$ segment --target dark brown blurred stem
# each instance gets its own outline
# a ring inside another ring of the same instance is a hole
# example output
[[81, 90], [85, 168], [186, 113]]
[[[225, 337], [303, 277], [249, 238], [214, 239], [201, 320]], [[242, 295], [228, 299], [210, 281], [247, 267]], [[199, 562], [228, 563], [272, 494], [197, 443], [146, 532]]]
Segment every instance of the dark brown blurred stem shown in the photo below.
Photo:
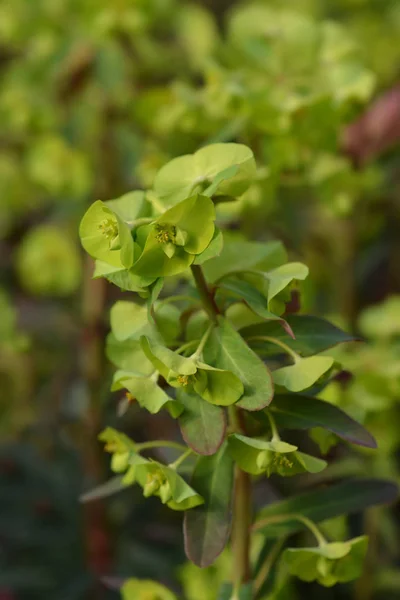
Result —
[[[103, 378], [104, 356], [104, 339], [102, 323], [105, 311], [107, 283], [102, 279], [93, 279], [93, 261], [87, 257], [85, 263], [82, 304], [82, 326], [83, 334], [81, 354], [81, 372], [83, 381], [87, 388], [88, 405], [84, 423], [85, 429], [83, 433], [83, 457], [87, 487], [94, 487], [105, 479], [106, 475], [103, 471], [103, 452], [96, 440], [101, 426], [101, 407], [100, 398]], [[105, 507], [101, 500], [85, 505], [85, 523], [87, 554], [87, 563], [90, 570], [97, 579], [108, 572], [111, 564], [111, 552]], [[112, 107], [105, 102], [103, 109], [103, 127], [99, 138], [97, 162], [97, 182], [94, 196], [105, 200], [118, 195], [120, 186], [118, 166], [118, 155], [115, 148], [112, 135], [115, 115]], [[90, 597], [97, 600], [101, 595], [101, 591], [95, 585]]]
[[[103, 480], [102, 455], [97, 440], [101, 424], [101, 416], [100, 397], [103, 369], [103, 342], [102, 321], [105, 305], [106, 288], [104, 279], [92, 280], [93, 266], [93, 261], [86, 256], [83, 285], [82, 308], [81, 372], [82, 378], [87, 390], [88, 405], [84, 421], [84, 428], [82, 446], [85, 478], [87, 486], [94, 486]], [[109, 569], [111, 560], [105, 508], [101, 501], [85, 504], [85, 526], [88, 568], [97, 577], [104, 575]], [[99, 598], [97, 592], [93, 589], [93, 598]]]

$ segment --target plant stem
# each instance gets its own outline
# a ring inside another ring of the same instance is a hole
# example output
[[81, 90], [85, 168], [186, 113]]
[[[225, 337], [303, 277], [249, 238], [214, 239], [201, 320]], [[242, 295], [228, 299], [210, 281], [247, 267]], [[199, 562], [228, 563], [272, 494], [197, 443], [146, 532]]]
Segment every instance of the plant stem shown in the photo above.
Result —
[[141, 443], [135, 445], [135, 451], [140, 452], [149, 449], [164, 447], [171, 448], [181, 451], [187, 451], [187, 447], [180, 443], [168, 440], [154, 440], [150, 441]]
[[[241, 586], [251, 580], [250, 551], [252, 515], [252, 495], [251, 480], [249, 474], [243, 471], [236, 464], [235, 469], [235, 477], [233, 507], [232, 540], [233, 566], [232, 580], [234, 585], [234, 591], [238, 597]], [[243, 433], [243, 427], [241, 426], [239, 408], [232, 406], [229, 411], [231, 430], [239, 433]]]
[[219, 313], [219, 310], [211, 293], [206, 282], [202, 268], [198, 265], [192, 265], [191, 269], [202, 304], [204, 309], [212, 322], [216, 322], [216, 318]]
[[269, 336], [265, 336], [259, 335], [261, 336], [252, 336], [246, 339], [249, 341], [266, 341], [281, 347], [283, 350], [293, 358], [296, 363], [302, 358], [285, 343], [275, 338]]
[[249, 475], [236, 466], [235, 471], [234, 503], [233, 513], [232, 536], [233, 568], [233, 575], [232, 575], [235, 591], [239, 592], [241, 586], [249, 581], [251, 577], [250, 560], [250, 540], [252, 513], [251, 490], [251, 481]]
[[[251, 577], [250, 558], [250, 542], [252, 515], [251, 482], [249, 474], [243, 471], [235, 465], [235, 481], [234, 488], [232, 534], [233, 568], [232, 580], [234, 585], [234, 596], [238, 596], [241, 586], [249, 581]], [[191, 269], [203, 307], [210, 319], [211, 323], [216, 323], [219, 310], [209, 289], [201, 267], [197, 265], [192, 265]], [[230, 407], [230, 425], [232, 430], [241, 433], [240, 411], [234, 407]]]
[[277, 540], [260, 569], [257, 576], [254, 581], [254, 595], [257, 596], [266, 581], [271, 570], [278, 556], [284, 545], [286, 538], [282, 537], [281, 539]]
[[199, 299], [195, 297], [193, 297], [189, 295], [179, 294], [181, 295], [175, 295], [170, 297], [164, 298], [158, 301], [158, 308], [162, 305], [178, 302], [184, 301], [193, 303], [194, 304], [199, 304]]
[[131, 229], [154, 222], [154, 218], [152, 217], [150, 218], [144, 217], [131, 221], [126, 221], [127, 224]]
[[[106, 292], [105, 281], [100, 279], [92, 279], [93, 263], [88, 257], [85, 261], [81, 315], [82, 321], [82, 334], [80, 360], [80, 367], [82, 379], [85, 383], [88, 396], [88, 406], [84, 419], [82, 437], [82, 447], [84, 474], [87, 479], [87, 485], [95, 486], [104, 479], [102, 458], [103, 454], [95, 440], [101, 428], [101, 408], [100, 399], [103, 369], [103, 347], [102, 318], [105, 304]], [[84, 507], [87, 556], [89, 568], [98, 576], [102, 575], [109, 570], [111, 563], [111, 550], [108, 532], [107, 516], [104, 503], [98, 502]], [[90, 593], [90, 598], [97, 598], [97, 586]]]
[[192, 356], [193, 359], [197, 360], [201, 355], [203, 351], [205, 345], [212, 330], [213, 326], [212, 323], [207, 329], [203, 336], [202, 337], [198, 346], [195, 352]]
[[190, 341], [185, 343], [178, 347], [175, 351], [175, 352], [179, 354], [186, 351], [193, 346], [201, 342], [198, 340], [192, 340]]
[[177, 470], [180, 465], [190, 456], [193, 452], [191, 448], [189, 448], [175, 461], [174, 462], [169, 464], [169, 468], [176, 470]]
[[271, 428], [272, 436], [272, 440], [275, 441], [280, 441], [281, 438], [280, 438], [276, 423], [274, 418], [272, 415], [270, 410], [266, 409], [265, 411], [269, 421]]
[[317, 541], [319, 546], [327, 545], [327, 540], [319, 529], [314, 522], [300, 514], [287, 514], [285, 515], [274, 515], [257, 522], [252, 529], [253, 531], [257, 531], [269, 525], [280, 524], [293, 520], [301, 522], [308, 529], [312, 532]]

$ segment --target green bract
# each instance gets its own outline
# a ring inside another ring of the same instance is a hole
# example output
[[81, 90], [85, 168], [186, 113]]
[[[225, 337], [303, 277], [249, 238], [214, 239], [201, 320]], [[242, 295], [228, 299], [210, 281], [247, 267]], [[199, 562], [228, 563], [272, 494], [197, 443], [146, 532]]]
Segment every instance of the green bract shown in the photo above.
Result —
[[144, 296], [148, 295], [148, 287], [157, 279], [154, 277], [141, 277], [133, 273], [132, 269], [126, 269], [122, 267], [113, 266], [102, 261], [96, 260], [95, 263], [94, 278], [104, 278], [115, 285], [121, 288], [121, 290], [126, 291], [136, 292]]
[[315, 581], [326, 587], [330, 587], [338, 583], [344, 583], [358, 578], [361, 574], [363, 567], [363, 562], [367, 551], [368, 539], [365, 535], [346, 542], [323, 544], [316, 548], [286, 549], [284, 553], [284, 558], [291, 574], [296, 576], [303, 580], [308, 582]]
[[148, 461], [139, 463], [135, 468], [135, 480], [143, 489], [144, 497], [155, 496], [159, 497], [162, 503], [167, 505], [170, 509], [181, 511], [188, 510], [204, 503], [203, 498], [193, 490], [175, 470], [169, 467], [154, 461]]
[[334, 358], [323, 356], [314, 356], [306, 358], [300, 358], [296, 360], [295, 364], [281, 368], [273, 372], [273, 380], [275, 384], [282, 386], [290, 391], [295, 392], [304, 390], [312, 386], [324, 374], [334, 365]]
[[94, 258], [116, 267], [125, 268], [131, 268], [134, 258], [134, 245], [130, 229], [126, 223], [117, 214], [103, 202], [98, 200], [91, 206], [85, 214], [81, 222], [80, 229], [80, 235], [82, 244], [86, 251]]
[[317, 473], [323, 470], [327, 464], [324, 460], [318, 459], [307, 454], [298, 451], [297, 447], [280, 440], [265, 441], [265, 440], [247, 437], [239, 434], [233, 434], [228, 437], [229, 450], [236, 463], [245, 471], [254, 475], [265, 473], [269, 476], [274, 472], [282, 476], [291, 476], [304, 472]]
[[144, 225], [138, 228], [136, 240], [143, 249], [133, 268], [133, 272], [137, 275], [144, 276], [164, 277], [178, 274], [184, 271], [194, 262], [196, 255], [200, 255], [208, 246], [213, 238], [215, 227], [215, 209], [212, 201], [207, 196], [194, 195], [169, 209], [150, 225]]
[[136, 191], [130, 192], [116, 199], [110, 200], [106, 202], [107, 207], [120, 217], [123, 221], [132, 226], [134, 225], [137, 219], [145, 218], [151, 216], [151, 205], [147, 200], [145, 191], [138, 190]]
[[148, 358], [171, 386], [184, 389], [189, 393], [192, 389], [205, 400], [216, 405], [226, 406], [237, 402], [243, 394], [244, 386], [238, 377], [230, 371], [215, 368], [202, 362], [196, 357], [183, 357], [178, 354], [159, 344], [152, 342], [144, 336], [141, 340], [143, 350]]
[[124, 301], [117, 301], [111, 309], [111, 325], [113, 334], [118, 341], [123, 342], [126, 340], [139, 340], [142, 335], [146, 335], [156, 340], [164, 340], [166, 343], [175, 339], [179, 332], [179, 311], [175, 306], [168, 304], [159, 305], [155, 302], [154, 309], [155, 316], [151, 322], [149, 320], [147, 307], [134, 302]]
[[157, 384], [158, 374], [155, 373], [150, 376], [137, 375], [136, 373], [122, 370], [118, 370], [114, 375], [111, 390], [116, 391], [126, 388], [131, 395], [133, 400], [137, 400], [140, 406], [153, 414], [158, 413], [162, 408], [166, 408], [175, 419], [181, 414], [183, 407], [179, 402], [170, 396]]
[[[105, 442], [105, 451], [106, 451], [112, 454], [111, 465], [112, 470], [117, 473], [123, 473], [129, 468], [129, 459], [136, 454], [136, 444], [128, 436], [108, 426], [99, 436], [99, 440]], [[123, 478], [128, 482], [128, 477]]]
[[159, 497], [162, 503], [175, 510], [187, 510], [203, 503], [203, 499], [183, 480], [174, 469], [155, 461], [145, 459], [137, 453], [135, 444], [130, 438], [111, 428], [108, 428], [98, 436], [100, 440], [106, 442], [105, 450], [113, 454], [111, 464], [112, 470], [117, 473], [125, 473], [123, 482], [126, 486], [137, 482], [143, 489], [144, 496], [148, 497], [153, 495]]
[[227, 143], [229, 144], [213, 144], [205, 147], [190, 155], [181, 156], [169, 162], [158, 172], [154, 181], [154, 189], [157, 195], [167, 207], [177, 203], [195, 192], [203, 193], [208, 196], [230, 196], [234, 197], [241, 196], [249, 187], [256, 174], [256, 167], [252, 151], [247, 147], [241, 144]]

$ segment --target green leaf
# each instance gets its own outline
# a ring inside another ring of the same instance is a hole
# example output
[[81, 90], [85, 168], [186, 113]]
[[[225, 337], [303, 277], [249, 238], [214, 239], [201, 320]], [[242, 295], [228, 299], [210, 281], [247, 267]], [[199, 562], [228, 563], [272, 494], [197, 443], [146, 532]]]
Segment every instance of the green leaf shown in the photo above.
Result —
[[124, 371], [130, 372], [132, 375], [139, 376], [150, 376], [154, 371], [154, 366], [148, 359], [144, 353], [138, 340], [129, 339], [122, 342], [116, 339], [116, 338], [112, 333], [107, 337], [106, 344], [106, 353], [107, 357], [115, 366]]
[[99, 200], [92, 204], [82, 219], [80, 226], [80, 235], [82, 244], [85, 250], [94, 258], [105, 262], [113, 266], [129, 268], [132, 266], [134, 257], [134, 245], [130, 230], [126, 223], [103, 202]]
[[283, 558], [288, 567], [290, 574], [298, 577], [302, 580], [307, 582], [316, 581], [326, 587], [330, 587], [338, 583], [344, 583], [356, 579], [361, 575], [368, 544], [368, 538], [364, 536], [345, 542], [338, 542], [326, 544], [313, 548], [287, 548], [283, 554]]
[[201, 265], [207, 261], [221, 254], [223, 246], [223, 235], [220, 229], [216, 227], [214, 233], [213, 237], [210, 243], [206, 249], [201, 253], [197, 255], [194, 261], [194, 264]]
[[323, 356], [313, 356], [297, 360], [295, 364], [284, 367], [277, 370], [273, 371], [272, 375], [274, 383], [284, 387], [288, 390], [294, 392], [298, 392], [311, 387], [317, 380], [333, 366], [334, 362], [334, 358]]
[[142, 277], [134, 274], [131, 269], [126, 269], [122, 267], [114, 267], [102, 261], [96, 260], [95, 263], [95, 268], [93, 278], [98, 278], [103, 277], [124, 291], [129, 291], [141, 293], [147, 293], [147, 287], [153, 283], [155, 279], [154, 277]]
[[179, 402], [171, 397], [159, 386], [155, 380], [149, 377], [138, 377], [129, 372], [121, 371], [117, 371], [114, 375], [111, 390], [116, 391], [123, 389], [127, 389], [130, 393], [138, 402], [141, 407], [146, 409], [152, 414], [158, 413], [161, 409], [166, 408], [175, 419], [182, 411], [183, 407]]
[[127, 301], [117, 301], [111, 309], [110, 318], [112, 331], [116, 339], [120, 341], [129, 340], [127, 339], [139, 340], [142, 335], [149, 335], [152, 330], [147, 317], [147, 310], [146, 306]]
[[225, 443], [214, 456], [203, 456], [198, 459], [193, 475], [192, 484], [204, 498], [204, 504], [185, 514], [184, 525], [185, 552], [189, 559], [199, 567], [207, 567], [211, 565], [223, 550], [228, 540], [231, 524], [231, 506], [233, 487], [233, 463], [230, 457]]
[[[155, 302], [153, 319], [150, 321], [155, 324], [158, 332], [167, 345], [168, 344], [176, 340], [180, 333], [181, 327], [180, 320], [181, 312], [176, 305], [169, 303], [164, 303], [160, 302]], [[157, 339], [156, 335], [152, 334], [150, 337], [153, 339]]]
[[350, 514], [361, 511], [373, 505], [384, 504], [395, 501], [398, 496], [398, 487], [393, 483], [385, 480], [375, 479], [354, 479], [336, 484], [314, 491], [308, 492], [268, 505], [258, 514], [254, 528], [268, 537], [276, 537], [293, 533], [305, 529], [302, 524], [294, 520], [279, 524], [266, 523], [268, 518], [281, 515], [300, 514], [316, 523], [322, 521], [345, 514]]
[[309, 268], [301, 263], [288, 263], [278, 267], [275, 269], [265, 274], [269, 281], [268, 302], [269, 302], [291, 283], [294, 280], [303, 280], [308, 276]]
[[[299, 354], [306, 357], [322, 352], [340, 343], [355, 341], [357, 339], [350, 334], [344, 332], [324, 319], [317, 317], [304, 315], [288, 315], [285, 319], [290, 327], [294, 334], [294, 339], [284, 330], [279, 323], [271, 322], [259, 323], [241, 328], [240, 333], [245, 339], [254, 336], [263, 336], [272, 337], [282, 341]], [[264, 356], [276, 354], [279, 350], [276, 345], [267, 342], [259, 341], [251, 341], [251, 345], [261, 350]]]
[[[205, 189], [203, 193], [208, 197], [212, 197], [217, 194], [218, 189], [221, 187], [221, 183], [229, 179], [232, 179], [239, 171], [238, 165], [233, 165], [218, 173], [215, 177], [212, 183]], [[232, 196], [227, 196], [229, 198], [232, 200], [236, 199]], [[226, 195], [222, 194], [221, 196], [225, 197]]]
[[148, 336], [153, 340], [169, 342], [175, 339], [179, 333], [180, 328], [179, 319], [180, 313], [176, 306], [161, 303], [159, 307], [156, 302], [155, 309], [155, 320], [149, 322], [147, 307], [133, 302], [125, 301], [117, 301], [111, 309], [110, 317], [112, 332], [116, 339], [121, 342], [128, 340], [139, 340], [142, 335]]
[[241, 237], [224, 234], [224, 245], [220, 255], [207, 262], [204, 266], [204, 271], [207, 281], [214, 282], [229, 273], [234, 272], [250, 270], [265, 270], [272, 269], [282, 264], [286, 261], [287, 257], [286, 250], [280, 241], [273, 241], [264, 243], [244, 241]]
[[244, 386], [240, 379], [233, 373], [229, 371], [215, 368], [201, 362], [197, 362], [197, 371], [193, 387], [196, 392], [209, 403], [220, 406], [228, 406], [238, 401], [244, 393]]
[[[202, 148], [194, 154], [181, 156], [172, 160], [161, 168], [154, 179], [154, 189], [156, 193], [166, 206], [171, 206], [188, 197], [195, 192], [202, 192], [208, 187], [219, 177], [219, 185], [212, 189], [213, 195], [241, 196], [247, 189], [256, 175], [256, 167], [252, 151], [244, 145], [231, 143], [221, 143], [210, 145]], [[228, 172], [230, 167], [237, 167]]]
[[288, 330], [288, 326], [285, 320], [271, 312], [268, 307], [268, 301], [259, 290], [246, 281], [241, 280], [237, 278], [229, 278], [222, 281], [218, 287], [223, 290], [227, 290], [232, 295], [240, 300], [245, 302], [255, 313], [264, 319], [270, 321], [277, 321], [284, 329]]
[[146, 199], [146, 195], [144, 191], [139, 190], [130, 192], [116, 199], [110, 200], [105, 202], [105, 205], [109, 208], [125, 222], [130, 224], [137, 219], [150, 216], [151, 208], [150, 204]]
[[165, 379], [168, 379], [170, 371], [176, 374], [188, 376], [194, 374], [197, 370], [196, 361], [190, 358], [187, 358], [171, 350], [159, 343], [150, 340], [143, 335], [140, 340], [142, 348], [147, 357], [158, 371], [162, 374]]
[[224, 439], [227, 425], [225, 412], [222, 408], [212, 405], [195, 394], [189, 394], [180, 389], [178, 396], [179, 402], [183, 405], [184, 409], [179, 419], [182, 436], [186, 443], [197, 453], [203, 455], [210, 455], [215, 454], [222, 444]]
[[162, 585], [154, 581], [149, 580], [135, 579], [130, 578], [126, 581], [121, 588], [122, 600], [177, 600], [176, 595]]
[[204, 358], [206, 362], [215, 366], [232, 372], [240, 379], [244, 386], [244, 394], [237, 405], [246, 410], [256, 411], [266, 407], [271, 402], [273, 395], [273, 388], [271, 375], [267, 368], [254, 352], [250, 349], [239, 334], [233, 328], [227, 319], [218, 317], [218, 326], [213, 329], [204, 348]]
[[349, 416], [339, 408], [334, 405], [312, 397], [304, 395], [279, 394], [274, 396], [274, 401], [270, 408], [272, 412], [278, 428], [295, 429], [310, 429], [316, 427], [321, 427], [334, 433], [344, 439], [352, 443], [371, 448], [376, 448], [377, 444], [372, 435], [360, 424]]

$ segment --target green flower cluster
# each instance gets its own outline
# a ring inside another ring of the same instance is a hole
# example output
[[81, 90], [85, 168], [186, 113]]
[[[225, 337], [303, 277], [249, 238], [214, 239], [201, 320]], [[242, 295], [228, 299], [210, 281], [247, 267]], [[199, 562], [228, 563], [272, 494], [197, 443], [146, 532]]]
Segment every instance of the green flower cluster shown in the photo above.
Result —
[[[239, 144], [215, 144], [204, 148], [194, 154], [175, 159], [163, 167], [155, 179], [154, 190], [147, 192], [133, 192], [118, 199], [105, 202], [98, 200], [88, 210], [81, 221], [80, 234], [83, 247], [97, 262], [95, 276], [103, 276], [125, 289], [145, 292], [146, 288], [158, 278], [180, 274], [197, 261], [202, 262], [201, 256], [207, 249], [218, 232], [215, 227], [216, 214], [213, 198], [226, 197], [233, 199], [246, 191], [255, 175], [256, 167], [251, 149]], [[207, 253], [207, 260], [220, 250], [220, 244], [215, 244], [215, 252]]]
[[363, 562], [367, 551], [368, 539], [365, 535], [345, 542], [324, 543], [314, 548], [285, 549], [284, 558], [290, 573], [307, 582], [316, 581], [326, 587], [330, 587], [338, 583], [344, 583], [358, 578], [362, 574]]
[[228, 437], [229, 450], [232, 457], [242, 470], [254, 475], [259, 475], [266, 472], [267, 477], [274, 473], [282, 476], [290, 476], [305, 472], [313, 473], [317, 473], [323, 470], [327, 465], [326, 461], [314, 457], [299, 451], [297, 447], [275, 438], [270, 441], [245, 436], [238, 434], [233, 434]]
[[204, 503], [203, 498], [193, 490], [177, 472], [174, 464], [167, 466], [155, 461], [144, 458], [138, 452], [138, 446], [128, 437], [112, 428], [107, 428], [100, 434], [99, 439], [105, 442], [105, 450], [112, 454], [111, 467], [115, 473], [124, 473], [123, 485], [139, 484], [145, 497], [156, 496], [171, 509], [180, 511], [189, 509]]
[[183, 357], [160, 344], [152, 342], [144, 336], [141, 340], [143, 352], [158, 371], [171, 386], [177, 388], [183, 388], [188, 392], [194, 391], [209, 403], [222, 406], [228, 406], [238, 401], [243, 394], [245, 388], [239, 377], [230, 371], [213, 367], [198, 359], [198, 351], [191, 357]]

